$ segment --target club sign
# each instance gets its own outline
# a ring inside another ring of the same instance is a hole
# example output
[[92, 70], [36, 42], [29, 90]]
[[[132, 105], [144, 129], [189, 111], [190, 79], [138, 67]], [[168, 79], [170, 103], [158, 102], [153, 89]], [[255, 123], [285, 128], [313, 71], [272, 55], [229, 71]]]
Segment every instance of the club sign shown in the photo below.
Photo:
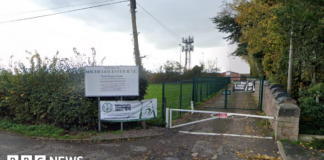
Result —
[[255, 92], [255, 81], [233, 81], [233, 92], [240, 91], [251, 92]]

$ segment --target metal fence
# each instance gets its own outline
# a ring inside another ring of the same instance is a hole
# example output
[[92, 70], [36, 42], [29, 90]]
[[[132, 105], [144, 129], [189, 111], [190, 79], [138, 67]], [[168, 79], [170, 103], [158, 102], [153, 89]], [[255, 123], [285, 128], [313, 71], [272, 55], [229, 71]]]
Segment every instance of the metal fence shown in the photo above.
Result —
[[[172, 82], [163, 82], [162, 87], [162, 117], [165, 121], [165, 110], [166, 108], [175, 109], [189, 109], [190, 107], [191, 102], [192, 98], [193, 80], [180, 80], [182, 81]], [[174, 113], [176, 114], [172, 116], [180, 116], [180, 113]]]
[[[166, 108], [173, 109], [191, 109], [191, 101], [195, 104], [203, 101], [216, 94], [223, 97], [219, 98], [222, 102], [217, 104], [213, 104], [213, 108], [230, 109], [235, 109], [258, 110], [262, 110], [263, 85], [264, 79], [263, 77], [248, 77], [244, 78], [240, 77], [196, 77], [192, 80], [183, 80], [175, 82], [163, 82], [162, 89], [162, 117], [165, 121], [165, 112]], [[256, 100], [255, 106], [240, 107], [243, 103], [247, 103], [248, 101], [252, 101], [255, 96], [255, 93], [245, 92], [247, 93], [233, 93], [228, 96], [227, 91], [232, 92], [231, 80], [236, 80], [245, 81], [249, 80], [259, 82], [260, 86], [256, 92], [258, 98]], [[177, 116], [181, 116], [181, 113], [175, 111], [172, 116], [172, 117], [176, 118]], [[242, 94], [241, 98], [237, 98], [238, 94]], [[224, 94], [219, 92], [224, 91]]]
[[[175, 82], [163, 82], [162, 87], [162, 117], [165, 121], [165, 108], [176, 109], [191, 109], [191, 101], [195, 102], [193, 103], [201, 102], [211, 96], [222, 90], [226, 86], [230, 83], [230, 79], [226, 77], [197, 77], [192, 80], [183, 80]], [[181, 116], [181, 113], [175, 111], [172, 116], [174, 117]]]
[[195, 77], [194, 80], [193, 86], [194, 90], [193, 95], [193, 99], [194, 103], [201, 102], [206, 99], [210, 96], [215, 94], [222, 90], [223, 89], [227, 90], [227, 87], [230, 82], [230, 77]]

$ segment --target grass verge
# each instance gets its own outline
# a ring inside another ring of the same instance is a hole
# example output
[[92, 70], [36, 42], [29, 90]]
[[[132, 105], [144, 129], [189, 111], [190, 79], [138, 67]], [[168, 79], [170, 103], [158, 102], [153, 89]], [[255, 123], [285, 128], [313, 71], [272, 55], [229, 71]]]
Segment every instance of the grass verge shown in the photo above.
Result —
[[305, 148], [311, 149], [315, 149], [320, 151], [323, 152], [324, 152], [324, 140], [315, 138], [312, 138], [314, 139], [310, 142], [305, 143], [305, 142], [296, 141], [294, 142], [290, 140], [279, 140], [282, 142], [288, 143], [296, 145], [299, 145]]
[[0, 121], [0, 130], [18, 134], [21, 135], [29, 137], [43, 137], [47, 138], [64, 139], [79, 139], [88, 138], [92, 136], [98, 134], [94, 131], [80, 132], [70, 132], [66, 131], [63, 129], [48, 125], [30, 125], [18, 124], [8, 120], [9, 119], [3, 119], [1, 120]]

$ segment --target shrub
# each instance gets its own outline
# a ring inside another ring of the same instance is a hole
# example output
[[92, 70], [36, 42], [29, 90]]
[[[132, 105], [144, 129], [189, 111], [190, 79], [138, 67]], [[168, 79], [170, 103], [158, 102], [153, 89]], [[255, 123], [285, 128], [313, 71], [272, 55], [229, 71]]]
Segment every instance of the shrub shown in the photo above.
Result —
[[[57, 54], [52, 59], [46, 58], [43, 61], [38, 53], [35, 54], [30, 57], [30, 69], [20, 62], [14, 67], [2, 70], [0, 77], [0, 117], [7, 117], [17, 123], [32, 124], [48, 124], [58, 126], [67, 129], [92, 129], [97, 128], [98, 120], [98, 103], [97, 98], [89, 98], [85, 97], [84, 70], [84, 66], [97, 66], [95, 58], [96, 54], [93, 49], [93, 59], [80, 54], [74, 48], [75, 58], [66, 59], [68, 58], [61, 59], [57, 58]], [[146, 89], [148, 85], [146, 72], [140, 68], [140, 97], [124, 97], [129, 100], [142, 99], [146, 93]], [[109, 99], [116, 99], [116, 97], [112, 97]], [[102, 64], [104, 59], [100, 60]]]
[[318, 96], [319, 98], [320, 99], [324, 97], [324, 85], [323, 83], [319, 83], [317, 84], [312, 84], [309, 88], [301, 90], [300, 92], [300, 96], [299, 101], [300, 105], [299, 106], [301, 110], [300, 129], [300, 133], [305, 134], [314, 134], [323, 135], [324, 133], [324, 104], [320, 102], [318, 104], [316, 101], [315, 96]]

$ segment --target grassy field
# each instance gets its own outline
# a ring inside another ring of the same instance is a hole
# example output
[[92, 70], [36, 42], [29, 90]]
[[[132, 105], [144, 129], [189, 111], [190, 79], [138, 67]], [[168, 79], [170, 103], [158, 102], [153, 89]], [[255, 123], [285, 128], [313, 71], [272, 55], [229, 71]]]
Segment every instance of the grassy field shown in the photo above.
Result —
[[144, 98], [147, 99], [157, 98], [157, 105], [158, 115], [160, 118], [161, 114], [161, 108], [162, 92], [162, 84], [149, 84], [148, 88], [147, 89], [147, 93]]
[[[179, 108], [178, 107], [178, 102], [180, 97], [181, 87], [181, 83], [165, 83], [165, 88], [164, 93], [166, 100], [166, 108], [175, 109]], [[145, 99], [157, 98], [157, 103], [158, 117], [162, 117], [162, 83], [160, 84], [149, 84], [147, 91], [147, 95], [145, 95]], [[182, 91], [181, 104], [180, 109], [190, 109], [191, 107], [191, 102], [192, 90], [193, 86], [192, 81], [182, 82]], [[208, 95], [207, 93], [207, 88], [211, 89], [212, 87], [216, 87], [216, 91], [218, 92], [224, 87], [219, 84], [216, 86], [207, 86], [207, 83], [199, 83], [199, 86], [198, 84], [196, 90], [201, 90], [201, 100], [197, 101], [199, 102], [203, 101], [202, 100], [207, 98], [212, 95], [211, 91], [210, 89]], [[176, 116], [176, 112], [174, 112], [172, 116]]]
[[[167, 100], [167, 104], [166, 107], [169, 108], [174, 108], [174, 109], [178, 108], [178, 98], [180, 95], [180, 83], [165, 83], [165, 96]], [[147, 95], [145, 95], [145, 99], [157, 98], [157, 103], [158, 117], [161, 117], [162, 99], [162, 84], [149, 84], [147, 91]], [[186, 109], [190, 108], [191, 98], [192, 83], [183, 83], [182, 86], [182, 103], [181, 107], [182, 109]]]

